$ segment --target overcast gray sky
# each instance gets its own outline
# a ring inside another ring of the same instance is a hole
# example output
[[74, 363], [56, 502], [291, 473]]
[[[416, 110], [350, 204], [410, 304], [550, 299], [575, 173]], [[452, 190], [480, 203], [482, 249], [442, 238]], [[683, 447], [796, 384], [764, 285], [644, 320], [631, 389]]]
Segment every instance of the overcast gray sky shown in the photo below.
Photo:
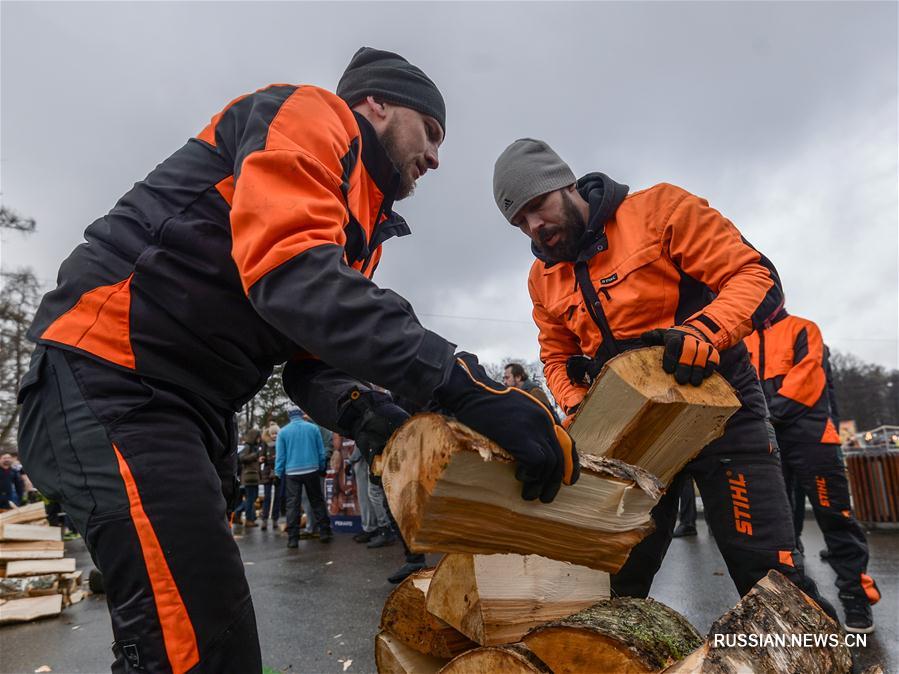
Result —
[[274, 82], [311, 83], [333, 89], [352, 53], [363, 44], [396, 51], [424, 69], [441, 87], [449, 109], [440, 169], [421, 180], [416, 195], [396, 207], [412, 225], [414, 236], [388, 242], [376, 281], [407, 296], [427, 326], [487, 360], [537, 357], [536, 330], [531, 320], [525, 279], [532, 260], [526, 238], [505, 224], [492, 199], [491, 180], [494, 159], [509, 142], [523, 135], [546, 139], [579, 174], [600, 170], [635, 190], [670, 181], [708, 199], [779, 267], [790, 311], [816, 320], [831, 347], [897, 368], [899, 320], [899, 170], [897, 166], [897, 3], [891, 2], [361, 3], [21, 3], [2, 1], [2, 142], [2, 203], [37, 220], [39, 231], [30, 237], [4, 233], [3, 269], [30, 264], [49, 285], [61, 261], [82, 238], [83, 229], [236, 96]]

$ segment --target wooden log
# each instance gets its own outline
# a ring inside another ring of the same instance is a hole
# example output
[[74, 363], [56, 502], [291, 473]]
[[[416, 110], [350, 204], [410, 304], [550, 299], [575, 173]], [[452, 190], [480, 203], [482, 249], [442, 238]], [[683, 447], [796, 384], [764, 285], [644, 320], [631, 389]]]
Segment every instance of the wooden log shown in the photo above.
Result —
[[618, 459], [647, 470], [667, 485], [686, 463], [706, 445], [723, 434], [726, 422], [741, 405], [732, 388], [720, 374], [715, 373], [698, 387], [679, 384], [661, 368], [663, 346], [628, 351], [608, 361], [580, 406], [569, 430], [580, 452]]
[[0, 524], [0, 541], [36, 541], [40, 540], [57, 541], [62, 539], [60, 527], [56, 527], [44, 526], [36, 524]]
[[0, 513], [0, 524], [10, 524], [27, 523], [44, 519], [47, 517], [45, 507], [43, 503], [35, 503], [16, 508]]
[[64, 554], [64, 545], [62, 541], [23, 541], [21, 542], [0, 542], [0, 560], [41, 559], [47, 559], [62, 558]]
[[48, 589], [50, 593], [55, 593], [59, 586], [59, 576], [56, 574], [46, 574], [44, 575], [15, 577], [13, 578], [0, 578], [0, 597], [7, 599], [19, 598], [41, 594], [45, 594]]
[[17, 599], [6, 601], [0, 605], [0, 624], [28, 621], [47, 616], [58, 615], [62, 609], [62, 597], [59, 593], [45, 596]]
[[478, 554], [506, 553], [535, 554], [615, 573], [625, 561], [632, 547], [653, 529], [650, 511], [661, 495], [661, 484], [647, 472], [616, 460], [581, 455], [582, 473], [577, 485], [562, 488], [552, 504], [523, 500], [511, 455], [491, 441], [463, 425], [436, 414], [418, 414], [396, 431], [384, 453], [382, 477], [390, 507], [408, 545], [415, 551], [458, 552]]
[[[846, 674], [852, 670], [851, 652], [842, 642], [842, 630], [816, 603], [778, 572], [772, 570], [747, 593], [736, 606], [713, 624], [704, 646], [684, 660], [664, 670], [668, 674], [791, 674], [795, 672], [815, 672], [819, 674]], [[806, 644], [817, 637], [820, 641]]]
[[569, 615], [609, 597], [609, 575], [605, 572], [533, 555], [524, 556], [512, 554], [480, 555], [453, 553], [445, 556], [437, 566], [428, 590], [427, 609], [481, 645], [498, 645], [517, 641], [534, 626]]
[[449, 659], [467, 650], [477, 647], [470, 639], [442, 620], [428, 612], [426, 605], [426, 598], [435, 569], [426, 569], [410, 576], [394, 589], [386, 601], [381, 615], [380, 630], [388, 632], [408, 646], [422, 653], [445, 659]]
[[446, 659], [424, 654], [408, 646], [392, 635], [386, 632], [381, 632], [376, 638], [375, 653], [376, 665], [378, 674], [436, 674], [447, 663]]
[[602, 601], [578, 613], [533, 629], [521, 640], [556, 674], [593, 674], [597, 672], [614, 672], [621, 674], [656, 672], [669, 665], [678, 661], [702, 645], [702, 637], [684, 617], [664, 604], [651, 599], [616, 598]]
[[438, 674], [553, 674], [552, 670], [523, 644], [517, 643], [504, 645], [482, 647], [467, 652], [456, 657], [440, 670]]
[[63, 558], [61, 559], [31, 559], [12, 561], [6, 562], [4, 575], [7, 577], [33, 575], [52, 573], [70, 573], [75, 571], [75, 558]]

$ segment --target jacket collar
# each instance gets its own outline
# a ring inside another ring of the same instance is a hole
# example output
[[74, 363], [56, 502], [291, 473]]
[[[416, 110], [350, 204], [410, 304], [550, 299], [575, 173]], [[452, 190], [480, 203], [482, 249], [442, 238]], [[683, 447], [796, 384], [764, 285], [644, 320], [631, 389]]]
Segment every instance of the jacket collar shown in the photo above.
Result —
[[[596, 172], [587, 174], [578, 180], [576, 186], [579, 193], [589, 204], [589, 219], [579, 245], [579, 253], [577, 259], [569, 263], [586, 262], [598, 253], [608, 249], [608, 241], [605, 231], [606, 223], [614, 217], [616, 211], [628, 193], [629, 187], [616, 182], [603, 173]], [[546, 258], [532, 242], [531, 247], [532, 253], [545, 264], [546, 272], [561, 261]]]

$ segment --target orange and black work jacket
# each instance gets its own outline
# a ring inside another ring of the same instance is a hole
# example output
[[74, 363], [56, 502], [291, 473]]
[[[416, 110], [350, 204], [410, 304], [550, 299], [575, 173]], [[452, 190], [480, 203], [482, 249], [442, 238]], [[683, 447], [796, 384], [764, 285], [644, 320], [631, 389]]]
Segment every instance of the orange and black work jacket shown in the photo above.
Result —
[[721, 371], [737, 389], [745, 407], [764, 418], [764, 401], [741, 338], [775, 314], [782, 305], [782, 292], [777, 274], [770, 262], [742, 238], [736, 227], [703, 199], [667, 183], [627, 195], [627, 188], [596, 172], [579, 179], [576, 188], [589, 205], [589, 219], [577, 261], [556, 262], [541, 258], [538, 249], [532, 247], [538, 257], [529, 273], [529, 288], [547, 382], [556, 400], [568, 411], [582, 401], [587, 389], [571, 383], [566, 372], [566, 360], [573, 355], [586, 355], [602, 362], [624, 350], [642, 346], [640, 336], [648, 330], [688, 323], [702, 331], [721, 353]]
[[771, 325], [753, 332], [744, 339], [759, 377], [768, 403], [769, 413], [779, 441], [840, 443], [840, 438], [835, 425], [827, 374], [829, 367], [824, 343], [818, 326], [812, 321], [780, 311]]
[[58, 287], [44, 297], [29, 333], [33, 340], [90, 356], [111, 366], [180, 385], [223, 407], [237, 410], [266, 382], [274, 365], [301, 354], [425, 402], [452, 366], [454, 346], [422, 327], [404, 298], [371, 282], [385, 239], [410, 233], [407, 224], [391, 210], [400, 178], [369, 122], [334, 94], [313, 86], [274, 85], [234, 100], [203, 129], [122, 197], [109, 213], [87, 227], [85, 240], [60, 267]]

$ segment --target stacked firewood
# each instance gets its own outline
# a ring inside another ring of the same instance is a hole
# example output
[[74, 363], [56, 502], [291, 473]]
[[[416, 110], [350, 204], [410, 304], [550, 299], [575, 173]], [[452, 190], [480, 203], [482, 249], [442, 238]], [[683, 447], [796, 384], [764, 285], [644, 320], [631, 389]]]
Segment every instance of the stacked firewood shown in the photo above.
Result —
[[64, 548], [60, 527], [48, 526], [44, 504], [36, 503], [0, 513], [0, 624], [27, 621], [43, 617], [57, 615], [65, 608], [82, 600], [84, 596], [81, 583], [82, 572], [75, 569], [75, 558], [64, 558]]
[[[707, 443], [719, 436], [739, 403], [728, 383], [716, 374], [699, 387], [680, 386], [662, 372], [660, 348], [628, 352], [609, 362], [584, 401], [571, 429], [581, 456], [582, 473], [577, 485], [563, 488], [551, 505], [523, 501], [514, 474], [514, 460], [508, 452], [466, 426], [433, 413], [415, 416], [394, 434], [379, 466], [391, 510], [407, 543], [415, 551], [446, 553], [437, 567], [411, 576], [393, 591], [384, 607], [375, 646], [379, 674], [465, 674], [478, 672], [582, 674], [608, 672], [658, 672], [668, 667], [696, 673], [713, 662], [721, 674], [738, 671], [805, 672], [795, 653], [755, 653], [747, 659], [705, 643], [690, 623], [674, 610], [651, 599], [609, 598], [609, 574], [621, 569], [633, 546], [654, 529], [650, 513], [673, 476]], [[764, 619], [785, 629], [814, 627], [825, 633], [840, 629], [814, 603], [774, 571], [721, 620], [721, 630], [764, 625]], [[832, 650], [821, 657], [833, 666], [818, 671], [844, 672], [848, 651]], [[809, 649], [793, 649], [808, 658], [820, 656]]]

